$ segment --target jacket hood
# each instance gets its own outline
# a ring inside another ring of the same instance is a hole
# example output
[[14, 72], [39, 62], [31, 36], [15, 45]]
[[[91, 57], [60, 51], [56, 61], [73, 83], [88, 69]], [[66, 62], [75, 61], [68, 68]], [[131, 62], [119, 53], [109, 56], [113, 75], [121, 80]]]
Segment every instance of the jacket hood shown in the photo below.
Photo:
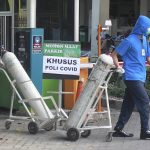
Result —
[[146, 34], [148, 30], [149, 27], [150, 29], [150, 19], [148, 17], [144, 16], [139, 16], [133, 29], [131, 33], [131, 34], [135, 34], [142, 35], [146, 36], [148, 34]]

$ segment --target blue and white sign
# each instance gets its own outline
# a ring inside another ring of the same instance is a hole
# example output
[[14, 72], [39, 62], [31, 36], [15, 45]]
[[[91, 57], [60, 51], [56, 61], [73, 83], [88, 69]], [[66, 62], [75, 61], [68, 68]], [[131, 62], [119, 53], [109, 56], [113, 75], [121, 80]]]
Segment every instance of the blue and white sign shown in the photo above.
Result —
[[42, 51], [42, 36], [38, 36], [40, 35], [36, 36], [33, 36], [33, 45], [32, 49], [33, 53], [41, 53]]

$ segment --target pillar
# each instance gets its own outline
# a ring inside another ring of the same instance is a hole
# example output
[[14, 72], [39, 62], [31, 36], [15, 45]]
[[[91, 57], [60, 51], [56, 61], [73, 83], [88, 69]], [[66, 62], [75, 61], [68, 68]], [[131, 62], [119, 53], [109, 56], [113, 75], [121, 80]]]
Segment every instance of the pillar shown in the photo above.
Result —
[[147, 16], [148, 14], [148, 0], [140, 0], [140, 15], [143, 15]]
[[79, 0], [74, 0], [74, 41], [78, 42], [79, 40]]
[[91, 57], [94, 57], [98, 55], [98, 51], [97, 48], [98, 50], [96, 37], [97, 35], [97, 30], [99, 22], [100, 8], [100, 4], [101, 0], [92, 0], [92, 13], [91, 17], [92, 15], [91, 20]]
[[27, 0], [27, 27], [32, 28], [36, 28], [36, 0]]
[[98, 24], [100, 24], [103, 28], [105, 24], [105, 20], [109, 19], [109, 6], [110, 0], [92, 0], [92, 14], [91, 29], [91, 57], [99, 56], [98, 55], [98, 50], [96, 36], [97, 38], [97, 32]]

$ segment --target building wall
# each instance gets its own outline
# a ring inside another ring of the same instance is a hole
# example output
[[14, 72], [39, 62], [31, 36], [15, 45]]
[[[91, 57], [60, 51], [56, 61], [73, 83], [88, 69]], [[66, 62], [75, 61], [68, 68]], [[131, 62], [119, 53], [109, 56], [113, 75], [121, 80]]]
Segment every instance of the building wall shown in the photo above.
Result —
[[148, 0], [141, 0], [140, 5], [140, 11], [141, 15], [145, 15], [149, 17], [150, 17], [150, 1]]

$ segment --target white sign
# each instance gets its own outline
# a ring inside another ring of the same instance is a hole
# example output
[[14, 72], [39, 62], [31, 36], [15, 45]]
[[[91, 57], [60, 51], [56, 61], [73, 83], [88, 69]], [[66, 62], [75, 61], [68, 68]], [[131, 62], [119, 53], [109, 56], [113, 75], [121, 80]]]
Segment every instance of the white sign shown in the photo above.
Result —
[[48, 56], [43, 56], [43, 73], [56, 74], [68, 75], [72, 75], [79, 76], [80, 72], [80, 58], [64, 57]]

